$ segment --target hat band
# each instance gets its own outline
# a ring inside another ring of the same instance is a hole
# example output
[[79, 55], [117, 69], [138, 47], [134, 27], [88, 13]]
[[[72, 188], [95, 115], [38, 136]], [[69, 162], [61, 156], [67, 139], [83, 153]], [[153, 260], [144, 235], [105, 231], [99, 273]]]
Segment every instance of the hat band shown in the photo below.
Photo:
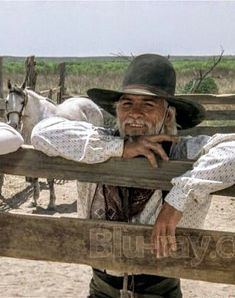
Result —
[[127, 93], [134, 94], [139, 95], [137, 94], [146, 95], [154, 96], [165, 97], [163, 98], [169, 97], [169, 94], [165, 91], [158, 87], [142, 84], [133, 84], [131, 85], [126, 85], [123, 89], [123, 93]]

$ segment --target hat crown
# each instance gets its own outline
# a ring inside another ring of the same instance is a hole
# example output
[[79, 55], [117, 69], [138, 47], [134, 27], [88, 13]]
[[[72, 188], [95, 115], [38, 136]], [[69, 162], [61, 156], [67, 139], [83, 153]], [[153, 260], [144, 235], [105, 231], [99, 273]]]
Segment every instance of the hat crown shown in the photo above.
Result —
[[174, 69], [172, 65], [168, 59], [162, 56], [154, 54], [144, 54], [135, 58], [130, 64], [125, 75], [123, 82], [123, 88], [129, 85], [139, 84], [144, 85], [155, 87], [161, 89], [166, 92], [170, 95], [174, 95], [175, 91], [176, 81], [176, 75]]

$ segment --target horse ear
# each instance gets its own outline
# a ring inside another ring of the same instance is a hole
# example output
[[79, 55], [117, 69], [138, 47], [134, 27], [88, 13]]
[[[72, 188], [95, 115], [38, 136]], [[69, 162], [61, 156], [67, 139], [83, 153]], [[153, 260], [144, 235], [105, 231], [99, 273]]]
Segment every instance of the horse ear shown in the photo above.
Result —
[[8, 80], [7, 85], [9, 90], [11, 90], [12, 86], [11, 82], [12, 81]]
[[26, 85], [26, 81], [24, 81], [21, 86], [20, 88], [23, 90], [25, 89]]

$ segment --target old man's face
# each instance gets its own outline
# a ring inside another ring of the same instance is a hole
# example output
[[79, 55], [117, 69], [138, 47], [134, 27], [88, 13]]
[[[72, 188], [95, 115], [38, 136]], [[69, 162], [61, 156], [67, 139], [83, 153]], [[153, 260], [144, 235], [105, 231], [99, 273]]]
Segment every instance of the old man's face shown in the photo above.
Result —
[[161, 99], [150, 96], [124, 94], [120, 99], [117, 104], [116, 108], [118, 125], [121, 136], [129, 135], [130, 136], [159, 134], [159, 131], [162, 125], [166, 109], [166, 103], [164, 99]]

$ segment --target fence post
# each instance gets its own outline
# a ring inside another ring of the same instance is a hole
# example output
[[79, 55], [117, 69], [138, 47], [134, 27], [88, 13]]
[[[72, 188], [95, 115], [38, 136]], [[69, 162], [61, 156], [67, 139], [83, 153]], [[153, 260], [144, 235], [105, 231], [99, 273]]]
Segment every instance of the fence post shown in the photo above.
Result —
[[25, 62], [26, 74], [26, 86], [30, 87], [33, 90], [35, 90], [37, 77], [37, 73], [35, 67], [36, 65], [35, 56], [30, 56], [29, 58], [28, 56]]
[[51, 99], [53, 98], [53, 92], [52, 88], [50, 88], [47, 96], [50, 100]]
[[59, 82], [58, 86], [60, 87], [59, 92], [57, 94], [57, 104], [59, 104], [63, 102], [63, 95], [64, 95], [66, 90], [65, 85], [65, 73], [66, 71], [65, 62], [59, 64], [59, 72], [60, 76], [59, 78]]
[[0, 57], [0, 100], [1, 98], [0, 107], [0, 121], [5, 121], [5, 104], [3, 98], [4, 98], [3, 85], [3, 57]]
[[0, 57], [0, 98], [3, 98], [3, 69], [2, 71], [3, 65], [3, 57]]
[[[0, 57], [0, 98], [3, 98], [3, 69], [2, 71], [3, 65], [3, 57]], [[4, 181], [4, 174], [0, 174], [0, 198], [2, 195], [2, 188]], [[0, 111], [0, 119], [1, 121], [4, 117], [4, 113], [1, 109]]]

